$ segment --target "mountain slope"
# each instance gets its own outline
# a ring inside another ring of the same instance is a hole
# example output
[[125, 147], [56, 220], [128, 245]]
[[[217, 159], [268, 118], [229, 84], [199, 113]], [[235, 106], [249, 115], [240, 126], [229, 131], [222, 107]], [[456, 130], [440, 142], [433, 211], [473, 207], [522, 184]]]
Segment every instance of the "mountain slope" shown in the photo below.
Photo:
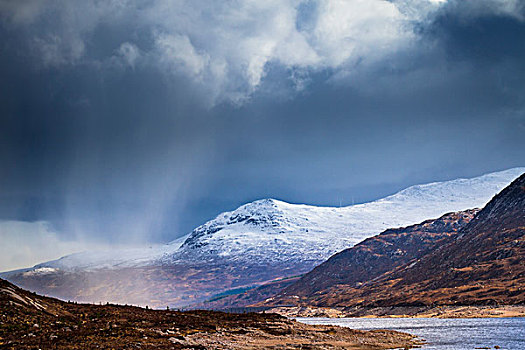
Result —
[[52, 262], [40, 264], [31, 269], [1, 274], [4, 278], [33, 291], [66, 299], [85, 301], [107, 301], [157, 306], [184, 306], [200, 302], [212, 296], [230, 289], [252, 287], [281, 278], [303, 274], [332, 255], [388, 228], [410, 225], [445, 213], [484, 205], [495, 194], [525, 170], [523, 167], [472, 178], [414, 186], [388, 197], [373, 202], [340, 208], [320, 207], [291, 204], [271, 199], [249, 203], [231, 212], [224, 213], [192, 231], [182, 245], [177, 242], [136, 255], [120, 251], [74, 254]]
[[[525, 302], [525, 211], [525, 173], [491, 200], [458, 234], [448, 238], [435, 249], [400, 266], [397, 266], [378, 277], [370, 279], [359, 285], [330, 283], [302, 295], [291, 295], [292, 292], [298, 293], [307, 281], [321, 280], [326, 276], [330, 280], [329, 274], [313, 274], [304, 276], [302, 285], [292, 286], [287, 289], [288, 294], [283, 293], [272, 303], [324, 306], [357, 306], [366, 307], [387, 306], [452, 305], [519, 304]], [[318, 270], [331, 271], [321, 265]]]
[[403, 228], [389, 229], [378, 235], [367, 239], [353, 247], [336, 254], [304, 276], [298, 281], [281, 292], [275, 297], [267, 300], [266, 305], [275, 305], [283, 302], [292, 304], [299, 303], [304, 299], [325, 298], [325, 291], [333, 286], [343, 285], [357, 287], [368, 281], [372, 280], [387, 272], [421, 257], [440, 246], [448, 238], [454, 235], [470, 221], [479, 210], [476, 209], [446, 214], [436, 220], [428, 220], [422, 223]]

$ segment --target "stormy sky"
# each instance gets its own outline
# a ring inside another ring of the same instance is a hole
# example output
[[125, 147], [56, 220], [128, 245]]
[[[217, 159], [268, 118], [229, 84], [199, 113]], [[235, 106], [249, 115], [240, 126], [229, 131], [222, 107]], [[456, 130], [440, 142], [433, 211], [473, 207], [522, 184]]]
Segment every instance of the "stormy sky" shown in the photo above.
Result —
[[221, 212], [256, 199], [271, 197], [291, 202], [324, 205], [346, 205], [382, 197], [414, 184], [480, 175], [525, 164], [525, 2], [517, 0], [228, 0], [224, 1], [146, 0], [0, 0], [0, 236], [0, 271], [25, 266], [84, 249], [171, 241]]

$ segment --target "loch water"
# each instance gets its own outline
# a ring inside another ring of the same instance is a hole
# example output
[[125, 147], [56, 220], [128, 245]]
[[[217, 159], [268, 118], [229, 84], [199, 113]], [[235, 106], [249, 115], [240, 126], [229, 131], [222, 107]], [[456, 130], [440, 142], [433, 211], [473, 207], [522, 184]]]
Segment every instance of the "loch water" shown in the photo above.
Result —
[[395, 330], [410, 333], [426, 340], [426, 344], [421, 348], [428, 350], [461, 350], [490, 349], [525, 350], [525, 318], [480, 318], [458, 319], [415, 318], [297, 318], [298, 321], [309, 324], [337, 325], [362, 330], [384, 329]]

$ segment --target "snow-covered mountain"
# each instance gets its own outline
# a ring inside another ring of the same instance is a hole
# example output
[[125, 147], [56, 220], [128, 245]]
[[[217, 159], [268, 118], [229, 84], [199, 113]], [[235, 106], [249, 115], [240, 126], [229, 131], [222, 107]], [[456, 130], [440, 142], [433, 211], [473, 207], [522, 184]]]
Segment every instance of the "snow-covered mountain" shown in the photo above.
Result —
[[189, 262], [204, 263], [230, 260], [261, 264], [299, 261], [322, 262], [333, 254], [387, 229], [415, 224], [427, 219], [438, 217], [445, 213], [483, 206], [497, 193], [524, 172], [525, 168], [514, 168], [469, 179], [459, 179], [412, 186], [393, 195], [372, 202], [344, 207], [325, 207], [288, 203], [274, 199], [262, 199], [244, 205], [231, 212], [225, 212], [195, 229], [189, 234], [164, 245], [141, 248], [77, 253], [52, 261], [36, 265], [31, 271], [52, 272], [49, 268], [67, 270], [100, 269]]
[[470, 179], [463, 179], [412, 186], [393, 195], [373, 202], [345, 207], [322, 207], [287, 203], [276, 199], [265, 199], [246, 204], [231, 212], [222, 213], [216, 218], [195, 229], [177, 252], [170, 256], [165, 256], [164, 261], [188, 260], [197, 261], [212, 261], [226, 259], [264, 264], [289, 261], [323, 261], [335, 253], [389, 228], [405, 226], [418, 223], [429, 218], [435, 218], [449, 212], [484, 206], [492, 197], [525, 171], [525, 168], [515, 168]]
[[525, 168], [515, 168], [470, 179], [463, 179], [413, 186], [388, 197], [368, 203], [339, 208], [292, 204], [273, 199], [265, 199], [246, 204], [231, 212], [223, 213], [192, 231], [189, 235], [162, 246], [100, 252], [87, 252], [74, 254], [27, 269], [0, 274], [4, 278], [33, 291], [65, 299], [84, 301], [107, 301], [164, 307], [168, 305], [178, 307], [197, 303], [226, 290], [257, 285], [276, 279], [305, 273], [334, 254], [389, 228], [412, 225], [451, 212], [484, 206], [491, 198], [524, 172]]

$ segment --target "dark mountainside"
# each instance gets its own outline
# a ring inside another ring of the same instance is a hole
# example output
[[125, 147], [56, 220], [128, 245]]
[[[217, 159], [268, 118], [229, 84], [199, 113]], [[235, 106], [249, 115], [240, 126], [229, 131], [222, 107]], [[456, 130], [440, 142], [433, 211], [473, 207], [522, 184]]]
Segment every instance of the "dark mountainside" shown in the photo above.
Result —
[[345, 250], [335, 255], [299, 280], [299, 281], [283, 291], [282, 295], [294, 295], [303, 296], [314, 295], [318, 292], [335, 285], [344, 285], [357, 286], [399, 266], [403, 265], [422, 256], [438, 246], [447, 238], [455, 234], [471, 220], [478, 211], [474, 209], [455, 213], [448, 213], [435, 220], [428, 220], [422, 223], [404, 228], [389, 229], [378, 235], [367, 239], [354, 247]]
[[[460, 231], [426, 250], [422, 255], [408, 260], [392, 258], [392, 254], [397, 251], [393, 246], [382, 251], [391, 257], [377, 256], [374, 251], [367, 252], [367, 247], [381, 246], [380, 241], [374, 242], [383, 235], [377, 236], [356, 247], [336, 255], [271, 300], [265, 305], [289, 305], [367, 307], [446, 305], [515, 305], [525, 303], [525, 244], [525, 173], [497, 195]], [[376, 273], [386, 267], [389, 259], [396, 261], [392, 269], [380, 275]], [[369, 269], [375, 268], [379, 269], [370, 274]], [[392, 242], [385, 241], [385, 246]]]
[[330, 326], [313, 326], [299, 323], [275, 314], [260, 314], [254, 313], [236, 314], [208, 311], [183, 312], [164, 310], [150, 310], [132, 306], [77, 304], [63, 302], [56, 299], [43, 297], [21, 289], [0, 278], [0, 349], [92, 349], [96, 348], [111, 349], [310, 349], [367, 349], [410, 348], [418, 344], [414, 336], [393, 331], [360, 331]]
[[473, 209], [454, 213], [446, 214], [435, 220], [428, 220], [420, 224], [410, 226], [405, 228], [389, 229], [379, 235], [369, 238], [355, 246], [338, 253], [303, 277], [272, 282], [236, 295], [232, 295], [214, 299], [198, 305], [199, 307], [215, 309], [225, 309], [249, 306], [263, 301], [283, 291], [290, 295], [310, 295], [329, 286], [337, 284], [346, 284], [353, 285], [376, 277], [396, 266], [400, 266], [414, 258], [419, 257], [451, 235], [455, 234], [472, 219], [478, 210]]

